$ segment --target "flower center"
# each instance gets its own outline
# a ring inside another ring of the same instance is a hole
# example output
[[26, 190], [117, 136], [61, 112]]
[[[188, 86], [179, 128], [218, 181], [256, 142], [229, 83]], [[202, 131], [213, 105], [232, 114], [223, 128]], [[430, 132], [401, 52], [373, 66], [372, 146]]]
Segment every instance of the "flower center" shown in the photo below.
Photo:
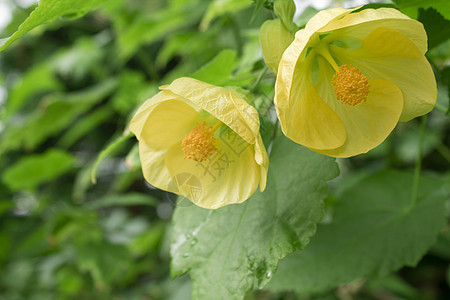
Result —
[[184, 154], [184, 158], [192, 159], [193, 160], [199, 162], [206, 160], [208, 156], [209, 156], [217, 150], [216, 144], [216, 140], [214, 137], [215, 128], [211, 126], [206, 126], [206, 122], [203, 122], [203, 124], [199, 124], [195, 127], [186, 135], [182, 141], [182, 146]]
[[366, 101], [369, 91], [369, 85], [367, 77], [363, 75], [357, 67], [349, 65], [341, 65], [332, 79], [332, 83], [334, 86], [334, 92], [339, 100], [343, 103], [348, 104], [353, 106], [362, 102]]

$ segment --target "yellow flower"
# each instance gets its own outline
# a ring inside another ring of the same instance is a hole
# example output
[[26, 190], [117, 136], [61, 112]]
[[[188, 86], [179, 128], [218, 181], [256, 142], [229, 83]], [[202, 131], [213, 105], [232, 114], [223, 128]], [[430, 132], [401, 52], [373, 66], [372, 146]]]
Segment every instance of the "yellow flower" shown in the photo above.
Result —
[[357, 12], [352, 9], [337, 8], [319, 12], [308, 23], [305, 28], [297, 32], [294, 41], [285, 51], [280, 62], [276, 84], [275, 103], [283, 132], [292, 140], [313, 150], [328, 155], [338, 157], [347, 157], [367, 152], [381, 143], [390, 133], [399, 121], [406, 121], [429, 112], [433, 109], [437, 95], [436, 82], [431, 68], [424, 55], [427, 50], [427, 38], [422, 24], [390, 8], [368, 9]]
[[268, 157], [259, 132], [260, 125], [257, 111], [244, 100], [233, 90], [215, 86], [190, 78], [179, 78], [169, 85], [160, 87], [161, 91], [142, 105], [130, 122], [130, 128], [139, 141], [140, 158], [145, 179], [153, 186], [184, 196], [199, 206], [206, 208], [213, 209], [234, 203], [241, 203], [250, 197], [259, 185], [262, 192], [265, 188], [268, 165]]

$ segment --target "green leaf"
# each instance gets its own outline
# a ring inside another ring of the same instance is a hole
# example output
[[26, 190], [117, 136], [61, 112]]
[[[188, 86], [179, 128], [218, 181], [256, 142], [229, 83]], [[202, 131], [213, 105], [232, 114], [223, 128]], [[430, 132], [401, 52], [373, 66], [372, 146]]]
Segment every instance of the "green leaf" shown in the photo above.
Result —
[[250, 83], [254, 79], [252, 78], [241, 79], [233, 77], [233, 72], [238, 65], [239, 62], [237, 58], [236, 51], [227, 49], [220, 52], [215, 58], [189, 77], [191, 77], [215, 85], [223, 86], [228, 85], [240, 86], [244, 86]]
[[28, 156], [23, 158], [9, 168], [3, 173], [2, 180], [11, 190], [16, 191], [24, 189], [33, 189], [42, 183], [49, 181], [63, 174], [72, 168], [76, 160], [74, 156], [66, 152], [52, 148], [43, 154], [37, 154]]
[[52, 91], [59, 91], [63, 89], [61, 83], [57, 80], [52, 67], [48, 62], [36, 65], [27, 71], [24, 75], [21, 80], [17, 81], [12, 89], [11, 94], [6, 104], [5, 118], [21, 109], [24, 105], [31, 97], [43, 92]]
[[139, 49], [141, 45], [151, 43], [160, 40], [164, 40], [168, 37], [170, 33], [194, 24], [198, 21], [204, 9], [205, 1], [194, 1], [184, 2], [174, 3], [163, 10], [156, 10], [151, 14], [140, 14], [129, 23], [122, 22], [117, 24], [118, 38], [118, 42], [120, 49], [119, 57], [126, 60]]
[[213, 0], [209, 5], [207, 10], [200, 24], [200, 28], [203, 32], [208, 29], [211, 22], [216, 18], [220, 16], [228, 13], [232, 14], [241, 10], [251, 5], [251, 0]]
[[53, 56], [50, 59], [55, 70], [65, 78], [73, 78], [79, 82], [87, 77], [89, 72], [97, 73], [101, 70], [105, 52], [104, 48], [100, 39], [81, 37], [72, 45], [59, 51]]
[[419, 13], [418, 20], [423, 23], [425, 29], [427, 33], [428, 39], [428, 48], [431, 49], [444, 42], [450, 38], [450, 21], [444, 18], [437, 10], [433, 8], [429, 8], [425, 9], [420, 8]]
[[96, 284], [97, 288], [102, 289], [107, 288], [109, 284], [123, 277], [125, 271], [129, 269], [132, 264], [132, 257], [130, 252], [125, 246], [103, 242], [98, 242], [94, 243], [84, 243], [78, 246], [77, 257], [77, 265], [80, 270], [90, 273]]
[[303, 251], [299, 251], [287, 257], [279, 265], [278, 270], [268, 288], [276, 291], [285, 290], [293, 290], [301, 294], [311, 294], [346, 283], [361, 277], [385, 275], [404, 266], [414, 266], [434, 243], [439, 231], [445, 225], [445, 203], [449, 195], [443, 190], [441, 182], [425, 177], [420, 178], [418, 201], [414, 206], [411, 202], [411, 187], [413, 180], [413, 174], [396, 171], [383, 171], [367, 177], [337, 196], [337, 202], [334, 211], [332, 223], [318, 226], [317, 234], [312, 240], [310, 245]]
[[119, 113], [124, 115], [128, 113], [133, 109], [146, 100], [143, 96], [143, 91], [150, 85], [146, 81], [145, 77], [143, 73], [131, 70], [126, 69], [122, 71], [119, 77], [119, 88], [117, 92], [111, 100], [113, 108]]
[[366, 289], [370, 291], [372, 295], [373, 294], [379, 293], [383, 291], [388, 291], [394, 294], [400, 298], [397, 299], [421, 299], [420, 293], [406, 282], [406, 281], [396, 274], [390, 274], [390, 275], [383, 277], [373, 279], [368, 282]]
[[253, 20], [261, 8], [261, 7], [269, 5], [270, 2], [271, 8], [269, 9], [273, 9], [273, 3], [268, 0], [253, 0], [254, 8], [254, 10], [252, 16], [252, 20]]
[[6, 213], [14, 207], [14, 202], [13, 202], [9, 200], [0, 200], [0, 217], [4, 214]]
[[431, 7], [433, 7], [442, 14], [445, 18], [450, 19], [450, 1], [446, 0], [394, 0], [398, 7], [402, 12], [415, 19], [417, 18], [418, 13], [418, 9], [421, 8], [425, 9]]
[[73, 0], [69, 1], [65, 0], [39, 0], [39, 5], [21, 25], [15, 33], [11, 36], [0, 40], [0, 52], [10, 44], [32, 29], [39, 25], [52, 21], [59, 17], [67, 16], [70, 18], [80, 17], [91, 10], [96, 8], [106, 1], [102, 0]]
[[178, 205], [173, 216], [174, 229], [171, 248], [172, 262], [171, 276], [178, 276], [188, 271], [193, 281], [193, 299], [243, 299], [246, 292], [265, 285], [277, 268], [278, 260], [297, 249], [305, 247], [316, 230], [316, 223], [322, 219], [324, 213], [323, 200], [327, 194], [326, 181], [338, 175], [338, 169], [334, 159], [320, 155], [294, 143], [283, 136], [274, 141], [270, 162], [267, 187], [263, 193], [258, 191], [249, 199], [240, 205], [232, 205], [215, 210], [207, 210], [193, 205], [186, 207]]
[[6, 130], [0, 133], [0, 154], [9, 150], [17, 149], [24, 146], [28, 149], [33, 149], [47, 138], [63, 130], [73, 122], [76, 118], [110, 94], [118, 85], [117, 79], [110, 78], [101, 82], [94, 86], [78, 91], [64, 94], [58, 93], [50, 95], [41, 102], [40, 109], [35, 111], [24, 119], [22, 124], [5, 125]]
[[236, 56], [236, 51], [227, 49], [220, 52], [215, 58], [193, 74], [190, 77], [203, 81], [207, 82], [214, 85], [222, 85], [229, 80], [234, 70], [238, 64], [238, 60]]
[[82, 118], [72, 126], [71, 125], [58, 142], [58, 146], [65, 148], [69, 148], [81, 138], [91, 132], [96, 128], [108, 120], [110, 120], [113, 115], [113, 110], [108, 107], [103, 106], [90, 113]]

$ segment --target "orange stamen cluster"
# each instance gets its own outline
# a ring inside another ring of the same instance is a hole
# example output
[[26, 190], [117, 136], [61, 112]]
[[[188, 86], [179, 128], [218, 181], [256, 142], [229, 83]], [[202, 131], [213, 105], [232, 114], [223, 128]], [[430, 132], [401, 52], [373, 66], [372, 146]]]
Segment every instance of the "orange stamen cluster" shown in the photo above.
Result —
[[332, 79], [332, 83], [334, 86], [334, 92], [339, 100], [343, 103], [348, 104], [353, 106], [362, 102], [366, 101], [369, 91], [369, 85], [367, 77], [363, 75], [357, 67], [349, 65], [341, 65], [336, 73]]
[[185, 159], [187, 158], [199, 162], [201, 162], [207, 159], [207, 157], [217, 150], [216, 144], [216, 140], [214, 136], [215, 129], [211, 126], [206, 126], [206, 122], [203, 122], [203, 124], [199, 124], [190, 131], [184, 138], [181, 144], [183, 149]]

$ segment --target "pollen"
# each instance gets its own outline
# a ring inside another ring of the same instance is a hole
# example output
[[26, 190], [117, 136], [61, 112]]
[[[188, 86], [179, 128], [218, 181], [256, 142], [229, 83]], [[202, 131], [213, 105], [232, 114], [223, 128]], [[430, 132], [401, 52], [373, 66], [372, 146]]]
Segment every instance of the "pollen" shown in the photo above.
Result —
[[215, 129], [211, 126], [207, 126], [205, 122], [202, 124], [197, 124], [184, 138], [181, 143], [184, 154], [184, 158], [191, 159], [198, 162], [201, 162], [205, 160], [213, 153], [217, 150], [216, 144], [216, 140], [214, 136]]
[[357, 67], [350, 65], [341, 65], [336, 73], [332, 79], [332, 83], [334, 86], [334, 92], [338, 99], [343, 103], [353, 106], [366, 101], [370, 88], [367, 77], [363, 75], [361, 71]]

